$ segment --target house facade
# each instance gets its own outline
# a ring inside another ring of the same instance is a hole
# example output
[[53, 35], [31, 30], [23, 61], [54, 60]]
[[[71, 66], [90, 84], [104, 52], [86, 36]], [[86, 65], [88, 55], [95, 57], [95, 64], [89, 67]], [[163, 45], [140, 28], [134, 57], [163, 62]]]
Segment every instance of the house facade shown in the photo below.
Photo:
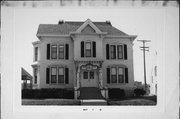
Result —
[[129, 35], [123, 32], [112, 26], [109, 21], [103, 22], [94, 22], [89, 19], [83, 22], [67, 21], [61, 21], [57, 24], [40, 24], [37, 32], [37, 36], [40, 41], [33, 42], [34, 52], [34, 62], [32, 66], [34, 74], [33, 83], [33, 88], [74, 88], [76, 91], [82, 87], [95, 87], [101, 89], [116, 88], [120, 88], [125, 90], [126, 95], [131, 95], [132, 93], [134, 82], [133, 59], [133, 42], [136, 37], [135, 35]]

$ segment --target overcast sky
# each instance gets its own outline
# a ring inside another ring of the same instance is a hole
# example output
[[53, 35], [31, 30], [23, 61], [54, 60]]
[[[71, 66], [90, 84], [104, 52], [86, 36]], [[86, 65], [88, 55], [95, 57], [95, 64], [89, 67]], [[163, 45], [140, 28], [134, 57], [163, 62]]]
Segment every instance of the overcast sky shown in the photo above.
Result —
[[154, 9], [146, 8], [148, 9], [130, 8], [125, 8], [121, 9], [115, 8], [100, 8], [102, 9], [84, 7], [78, 8], [63, 7], [58, 9], [49, 9], [41, 8], [43, 9], [35, 8], [18, 8], [14, 9], [14, 31], [15, 45], [15, 49], [14, 54], [15, 52], [16, 63], [21, 64], [23, 68], [25, 68], [32, 75], [32, 68], [31, 66], [33, 62], [33, 47], [32, 42], [39, 40], [36, 36], [39, 24], [57, 24], [58, 20], [71, 21], [84, 21], [89, 18], [93, 21], [102, 21], [110, 20], [112, 25], [122, 31], [130, 35], [135, 35], [139, 36], [135, 39], [133, 48], [134, 58], [134, 72], [135, 80], [144, 82], [143, 73], [143, 59], [142, 52], [139, 47], [143, 44], [136, 41], [137, 40], [151, 40], [152, 42], [147, 44], [147, 46], [150, 46], [150, 52], [146, 52], [147, 72], [147, 82], [149, 83], [150, 79], [150, 75], [152, 68], [153, 60], [155, 49], [156, 51], [157, 40], [162, 40], [163, 36], [164, 16], [162, 10], [158, 9]]

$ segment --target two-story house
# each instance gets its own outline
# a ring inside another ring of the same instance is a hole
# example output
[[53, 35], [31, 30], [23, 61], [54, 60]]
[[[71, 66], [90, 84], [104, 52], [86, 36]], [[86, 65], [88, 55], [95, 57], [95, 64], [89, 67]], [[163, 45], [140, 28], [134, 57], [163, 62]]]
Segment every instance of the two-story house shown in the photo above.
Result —
[[133, 40], [137, 37], [134, 35], [129, 35], [123, 32], [112, 26], [110, 21], [102, 22], [92, 22], [89, 18], [85, 22], [67, 21], [61, 21], [57, 24], [40, 24], [37, 32], [37, 36], [40, 41], [33, 42], [34, 50], [34, 64], [32, 65], [34, 73], [33, 84], [34, 88], [71, 88], [78, 89], [84, 87], [95, 87], [100, 89], [109, 88], [120, 88], [125, 90], [126, 95], [130, 95], [133, 91], [132, 89], [134, 84], [133, 61]]

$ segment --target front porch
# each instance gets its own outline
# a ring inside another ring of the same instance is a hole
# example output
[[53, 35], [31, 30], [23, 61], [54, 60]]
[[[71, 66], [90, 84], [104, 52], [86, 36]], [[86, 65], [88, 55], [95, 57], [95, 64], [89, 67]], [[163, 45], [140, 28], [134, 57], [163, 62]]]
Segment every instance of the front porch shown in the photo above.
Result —
[[74, 95], [75, 99], [107, 99], [108, 97], [108, 92], [107, 88], [103, 86], [102, 70], [102, 66], [103, 60], [90, 60], [84, 59], [86, 60], [75, 60], [76, 72], [75, 88], [74, 86], [75, 91]]

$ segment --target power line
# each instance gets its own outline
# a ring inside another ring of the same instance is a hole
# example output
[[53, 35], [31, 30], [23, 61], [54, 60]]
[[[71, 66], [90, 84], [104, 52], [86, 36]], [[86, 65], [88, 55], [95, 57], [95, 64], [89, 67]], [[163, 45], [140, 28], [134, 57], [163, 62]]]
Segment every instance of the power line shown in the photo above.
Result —
[[145, 86], [145, 90], [147, 93], [147, 89], [146, 76], [146, 61], [144, 60], [146, 60], [145, 56], [145, 52], [148, 51], [149, 51], [149, 47], [146, 46], [146, 42], [152, 42], [149, 40], [136, 40], [143, 43], [143, 46], [140, 47], [143, 52], [144, 66], [144, 80]]

